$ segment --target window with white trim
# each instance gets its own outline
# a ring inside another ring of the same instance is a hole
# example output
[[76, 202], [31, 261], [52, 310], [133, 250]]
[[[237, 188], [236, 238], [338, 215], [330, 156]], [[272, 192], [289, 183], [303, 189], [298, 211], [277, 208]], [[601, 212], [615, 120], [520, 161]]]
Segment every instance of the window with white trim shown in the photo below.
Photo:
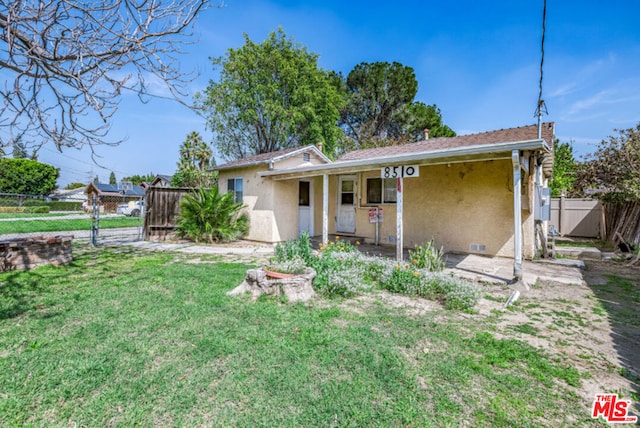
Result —
[[243, 178], [230, 178], [227, 180], [228, 186], [228, 192], [234, 194], [234, 199], [236, 203], [243, 203]]
[[397, 180], [394, 178], [389, 179], [375, 178], [367, 178], [367, 204], [377, 204], [396, 203], [397, 197]]

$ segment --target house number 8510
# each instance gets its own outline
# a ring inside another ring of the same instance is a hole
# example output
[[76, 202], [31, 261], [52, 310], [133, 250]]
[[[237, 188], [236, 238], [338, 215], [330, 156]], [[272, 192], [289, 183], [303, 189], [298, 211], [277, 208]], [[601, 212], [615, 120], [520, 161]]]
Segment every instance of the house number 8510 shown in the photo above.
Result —
[[415, 165], [403, 165], [401, 166], [386, 166], [381, 168], [381, 178], [415, 177], [419, 177], [419, 166]]

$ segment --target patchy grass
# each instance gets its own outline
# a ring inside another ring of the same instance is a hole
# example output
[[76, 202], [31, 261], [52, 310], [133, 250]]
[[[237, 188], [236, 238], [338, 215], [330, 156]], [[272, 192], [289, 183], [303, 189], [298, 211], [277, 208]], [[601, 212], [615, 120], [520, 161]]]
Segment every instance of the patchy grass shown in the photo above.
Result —
[[[567, 363], [521, 341], [495, 338], [479, 316], [437, 308], [421, 316], [410, 316], [405, 308], [379, 303], [357, 311], [344, 308], [345, 299], [316, 300], [310, 305], [287, 305], [274, 298], [231, 298], [225, 294], [241, 282], [248, 265], [224, 263], [188, 263], [185, 254], [131, 252], [105, 248], [83, 252], [70, 266], [0, 274], [0, 425], [77, 426], [133, 425], [174, 426], [441, 426], [551, 426], [592, 424], [586, 405], [576, 405], [575, 387], [581, 383], [581, 374]], [[535, 328], [521, 327], [535, 334]]]

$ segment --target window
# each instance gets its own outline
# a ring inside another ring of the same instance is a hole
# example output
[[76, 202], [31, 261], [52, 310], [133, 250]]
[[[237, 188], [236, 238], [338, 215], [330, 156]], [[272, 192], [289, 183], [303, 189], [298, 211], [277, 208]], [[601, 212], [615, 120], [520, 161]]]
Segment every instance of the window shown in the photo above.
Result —
[[305, 206], [309, 207], [310, 205], [310, 182], [306, 181], [300, 181], [299, 184], [299, 206]]
[[396, 203], [396, 189], [397, 191], [396, 183], [397, 183], [395, 178], [388, 179], [374, 178], [367, 178], [367, 204], [373, 204]]
[[234, 194], [234, 199], [236, 203], [243, 203], [243, 178], [231, 178], [227, 180], [228, 184], [228, 192]]

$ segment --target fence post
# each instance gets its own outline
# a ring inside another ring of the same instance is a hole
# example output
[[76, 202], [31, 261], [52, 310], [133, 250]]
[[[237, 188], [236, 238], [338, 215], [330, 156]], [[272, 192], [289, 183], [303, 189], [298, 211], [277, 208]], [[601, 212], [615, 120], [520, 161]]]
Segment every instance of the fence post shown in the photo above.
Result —
[[99, 208], [98, 199], [97, 195], [94, 195], [93, 202], [93, 212], [92, 216], [91, 235], [90, 239], [92, 247], [97, 245], [97, 238], [99, 230]]
[[563, 224], [565, 219], [565, 209], [566, 209], [565, 205], [566, 201], [565, 202], [566, 197], [564, 191], [560, 196], [559, 206], [558, 219], [558, 225], [559, 229], [558, 231], [562, 237], [566, 233], [564, 233], [566, 229]]

